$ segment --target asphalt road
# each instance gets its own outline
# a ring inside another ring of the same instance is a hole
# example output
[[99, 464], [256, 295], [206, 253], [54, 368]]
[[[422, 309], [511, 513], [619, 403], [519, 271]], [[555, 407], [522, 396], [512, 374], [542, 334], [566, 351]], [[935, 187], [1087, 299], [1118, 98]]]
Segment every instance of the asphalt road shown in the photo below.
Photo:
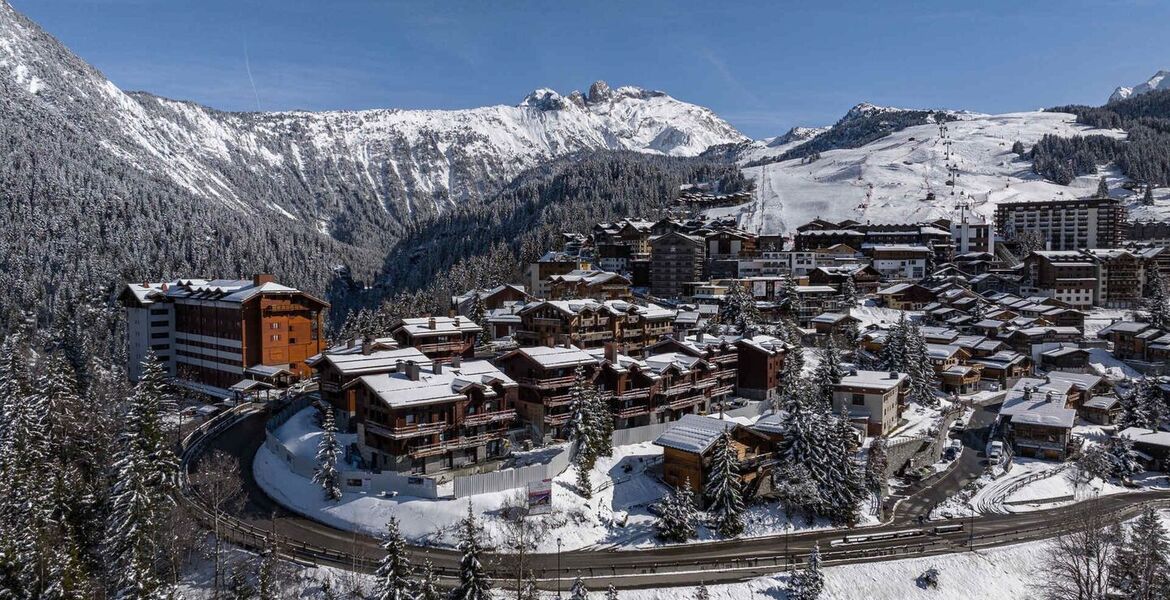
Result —
[[[1076, 523], [1080, 510], [1102, 511], [1117, 519], [1133, 517], [1147, 504], [1170, 504], [1170, 492], [1108, 496], [1072, 506], [1010, 515], [987, 515], [969, 519], [918, 524], [916, 518], [983, 471], [982, 436], [995, 413], [982, 409], [973, 416], [958, 465], [932, 485], [912, 493], [898, 505], [890, 524], [844, 531], [832, 530], [635, 550], [583, 550], [527, 555], [522, 565], [515, 554], [491, 555], [485, 561], [496, 579], [514, 582], [518, 567], [534, 573], [544, 588], [554, 590], [580, 573], [594, 590], [611, 583], [620, 588], [646, 588], [737, 581], [784, 571], [789, 564], [801, 562], [814, 545], [819, 546], [826, 564], [876, 561], [960, 552], [1052, 537]], [[274, 525], [284, 544], [281, 551], [295, 560], [368, 572], [380, 553], [375, 539], [333, 528], [283, 509], [258, 487], [252, 475], [252, 460], [264, 438], [265, 413], [256, 413], [208, 440], [207, 448], [223, 450], [239, 458], [247, 501], [230, 515], [239, 521], [234, 541], [254, 547], [263, 543], [260, 537]], [[450, 549], [412, 547], [416, 564], [427, 557], [442, 574], [454, 574], [459, 555]]]

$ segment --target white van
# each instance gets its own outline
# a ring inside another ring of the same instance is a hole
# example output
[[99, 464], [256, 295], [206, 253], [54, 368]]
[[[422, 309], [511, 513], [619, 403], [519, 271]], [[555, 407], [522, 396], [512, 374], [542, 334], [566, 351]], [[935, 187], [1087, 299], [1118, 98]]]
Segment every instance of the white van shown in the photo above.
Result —
[[1004, 449], [1004, 445], [1002, 441], [993, 441], [990, 445], [988, 452], [988, 457], [991, 459], [998, 459], [1002, 457]]

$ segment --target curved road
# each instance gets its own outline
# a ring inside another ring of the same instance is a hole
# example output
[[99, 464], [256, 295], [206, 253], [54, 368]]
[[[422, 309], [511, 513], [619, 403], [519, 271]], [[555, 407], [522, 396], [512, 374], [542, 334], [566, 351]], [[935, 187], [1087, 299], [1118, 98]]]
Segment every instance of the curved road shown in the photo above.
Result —
[[[980, 456], [986, 427], [995, 414], [986, 408], [978, 409], [965, 436], [965, 447], [957, 466], [932, 482], [905, 490], [888, 524], [845, 531], [832, 530], [624, 551], [576, 550], [560, 554], [526, 554], [522, 565], [516, 554], [491, 554], [485, 562], [499, 582], [515, 581], [517, 572], [532, 572], [544, 588], [554, 590], [580, 573], [594, 590], [612, 584], [619, 588], [645, 588], [739, 581], [783, 571], [790, 564], [800, 562], [817, 544], [827, 565], [952, 553], [1053, 537], [1077, 523], [1076, 512], [1092, 509], [1117, 520], [1135, 516], [1146, 506], [1170, 504], [1170, 492], [1154, 492], [1103, 497], [1073, 506], [1023, 513], [918, 524], [917, 517], [982, 473], [984, 461]], [[267, 412], [250, 413], [220, 432], [214, 431], [188, 449], [184, 464], [210, 449], [222, 449], [239, 459], [247, 501], [227, 519], [228, 538], [247, 547], [262, 547], [268, 531], [275, 526], [283, 555], [303, 563], [321, 564], [370, 573], [381, 553], [375, 538], [336, 529], [290, 512], [271, 500], [256, 483], [252, 474], [252, 459], [264, 440]], [[456, 575], [459, 555], [451, 549], [412, 547], [416, 564], [428, 558], [442, 577]], [[196, 495], [185, 487], [183, 499], [209, 517]]]

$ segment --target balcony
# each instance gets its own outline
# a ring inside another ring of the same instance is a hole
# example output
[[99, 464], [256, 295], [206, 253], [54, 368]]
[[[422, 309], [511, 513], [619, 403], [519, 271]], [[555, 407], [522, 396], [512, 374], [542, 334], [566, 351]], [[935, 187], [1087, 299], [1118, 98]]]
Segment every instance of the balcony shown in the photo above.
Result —
[[647, 405], [636, 405], [617, 411], [615, 416], [618, 418], [630, 418], [645, 415], [649, 415], [651, 411], [651, 407]]
[[541, 378], [523, 377], [515, 378], [518, 384], [525, 387], [541, 389], [553, 389], [570, 385], [575, 381], [575, 374], [566, 376], [550, 378]]
[[571, 413], [566, 412], [561, 414], [549, 414], [544, 416], [544, 424], [555, 427], [565, 424], [571, 416]]
[[553, 407], [565, 405], [571, 403], [572, 399], [569, 394], [562, 394], [545, 398], [545, 405], [549, 407]]
[[456, 438], [449, 440], [445, 440], [435, 443], [413, 447], [409, 449], [409, 455], [413, 458], [422, 458], [437, 455], [449, 451], [478, 446], [485, 444], [493, 439], [503, 438], [503, 432], [496, 432]]
[[432, 435], [440, 433], [447, 428], [449, 424], [445, 421], [432, 423], [418, 424], [413, 424], [389, 428], [367, 421], [364, 425], [366, 430], [385, 438], [395, 440], [399, 440]]
[[446, 342], [423, 344], [418, 345], [417, 349], [425, 354], [429, 353], [454, 352], [462, 353], [466, 348], [466, 344], [462, 341], [454, 341], [450, 342]]
[[535, 326], [539, 326], [557, 328], [561, 327], [563, 324], [562, 320], [553, 318], [535, 317], [531, 319], [531, 323]]
[[462, 424], [469, 427], [482, 425], [501, 421], [512, 420], [516, 419], [516, 413], [515, 409], [506, 409], [502, 410], [465, 416]]
[[706, 400], [706, 396], [702, 394], [697, 394], [695, 395], [689, 396], [677, 399], [672, 401], [667, 404], [667, 407], [673, 410], [678, 410], [693, 406], [700, 404]]
[[613, 332], [609, 331], [598, 331], [596, 332], [585, 332], [580, 334], [580, 339], [584, 341], [611, 340], [614, 336]]
[[711, 396], [713, 397], [720, 396], [732, 393], [734, 389], [734, 385], [724, 385], [711, 390]]
[[649, 398], [651, 389], [645, 388], [643, 389], [630, 390], [614, 396], [615, 399], [621, 401], [641, 399]]
[[318, 383], [319, 389], [324, 392], [336, 392], [340, 391], [340, 383], [332, 381], [320, 380]]

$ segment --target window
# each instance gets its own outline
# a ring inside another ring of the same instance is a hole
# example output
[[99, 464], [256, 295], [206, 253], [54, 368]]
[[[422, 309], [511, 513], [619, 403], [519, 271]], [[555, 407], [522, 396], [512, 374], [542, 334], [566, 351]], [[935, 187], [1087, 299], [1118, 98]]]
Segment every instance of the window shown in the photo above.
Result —
[[853, 405], [858, 406], [863, 406], [865, 403], [865, 399], [864, 395], [860, 394], [852, 394], [851, 400]]
[[291, 338], [291, 336], [288, 340], [288, 343], [291, 344], [296, 344], [296, 338]]
[[278, 341], [281, 339], [280, 338], [279, 334], [275, 334], [271, 336], [271, 341]]
[[150, 323], [152, 327], [163, 327], [168, 326], [169, 322], [165, 320], [161, 320], [163, 321], [151, 321], [151, 323]]
[[169, 338], [169, 333], [165, 332], [157, 332], [151, 334], [151, 339], [165, 339]]
[[271, 322], [270, 325], [270, 329], [276, 330], [280, 328], [280, 323], [278, 322]]

